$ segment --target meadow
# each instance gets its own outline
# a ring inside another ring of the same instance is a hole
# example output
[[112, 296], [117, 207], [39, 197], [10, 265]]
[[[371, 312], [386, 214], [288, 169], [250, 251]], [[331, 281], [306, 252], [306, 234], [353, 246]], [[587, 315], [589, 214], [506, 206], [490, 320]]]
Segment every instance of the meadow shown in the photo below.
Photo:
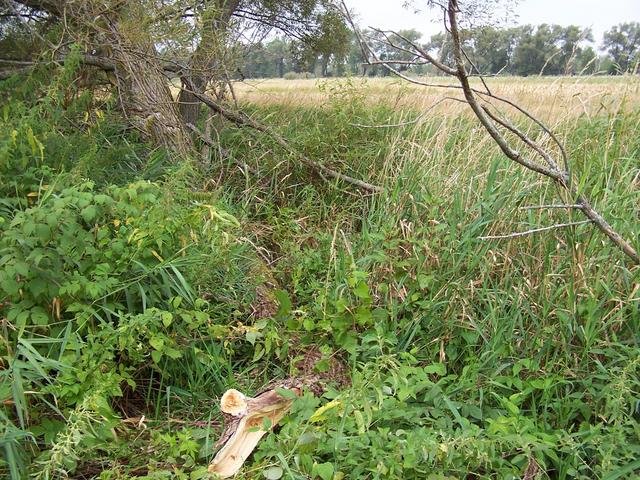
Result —
[[[589, 224], [502, 240], [480, 239], [583, 219], [575, 210], [530, 207], [572, 202], [546, 180], [508, 161], [464, 105], [455, 101], [436, 103], [450, 90], [416, 86], [397, 79], [249, 80], [234, 85], [235, 98], [244, 111], [288, 140], [294, 150], [346, 174], [385, 188], [382, 194], [368, 194], [314, 172], [267, 135], [217, 122], [212, 131], [221, 148], [204, 148], [206, 157], [177, 163], [128, 136], [109, 114], [109, 103], [79, 99], [66, 107], [67, 131], [56, 104], [42, 106], [16, 94], [0, 121], [0, 147], [10, 161], [2, 169], [0, 240], [3, 290], [21, 310], [3, 317], [3, 380], [5, 469], [17, 478], [26, 471], [39, 478], [204, 478], [222, 425], [217, 400], [231, 386], [252, 395], [274, 379], [314, 373], [323, 380], [324, 394], [304, 393], [278, 428], [264, 438], [237, 478], [298, 479], [632, 479], [640, 473], [640, 271]], [[489, 87], [525, 107], [552, 127], [566, 146], [579, 187], [622, 234], [640, 246], [640, 79], [628, 77], [490, 78]], [[520, 117], [517, 124], [546, 146], [550, 139]], [[44, 270], [56, 287], [41, 285]]]
[[[632, 77], [591, 77], [492, 77], [485, 79], [492, 91], [501, 96], [509, 98], [551, 124], [567, 117], [588, 116], [614, 112], [621, 108], [638, 108], [640, 83]], [[345, 79], [249, 79], [236, 85], [235, 89], [239, 100], [261, 105], [302, 106], [315, 106], [326, 103], [332, 85], [339, 85]], [[384, 105], [402, 110], [416, 110], [429, 109], [444, 96], [461, 97], [460, 93], [442, 88], [420, 86], [396, 77], [370, 78], [356, 77], [351, 80], [366, 97], [366, 102], [371, 105]], [[455, 115], [471, 112], [464, 104], [450, 102], [436, 106], [432, 111], [440, 116], [448, 113]], [[418, 81], [432, 85], [455, 86], [456, 80], [446, 77], [417, 77]], [[482, 88], [482, 82], [476, 78], [473, 82], [475, 87]]]

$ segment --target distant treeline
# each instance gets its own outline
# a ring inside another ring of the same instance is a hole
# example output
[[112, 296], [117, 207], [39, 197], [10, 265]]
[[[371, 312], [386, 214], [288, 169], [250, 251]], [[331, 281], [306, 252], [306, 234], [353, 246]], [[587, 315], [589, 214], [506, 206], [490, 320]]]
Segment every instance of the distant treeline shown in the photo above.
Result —
[[[487, 75], [580, 75], [637, 73], [640, 59], [640, 22], [631, 22], [618, 25], [606, 31], [600, 44], [595, 42], [591, 29], [574, 25], [566, 26], [544, 24], [536, 26], [526, 25], [509, 28], [483, 27], [465, 31], [464, 36], [465, 49], [469, 59], [469, 67]], [[250, 78], [321, 76], [341, 76], [346, 74], [376, 76], [387, 76], [391, 74], [383, 65], [363, 66], [364, 61], [360, 47], [354, 34], [350, 32], [307, 45], [303, 42], [279, 37], [268, 41], [252, 45], [245, 53], [241, 70], [244, 76]], [[448, 36], [442, 33], [432, 36], [428, 42], [421, 41], [422, 34], [413, 29], [397, 32], [403, 37], [418, 44], [443, 61], [453, 64]], [[380, 60], [407, 62], [413, 60], [410, 54], [391, 48], [378, 32], [364, 31], [364, 35]], [[430, 65], [394, 64], [398, 69], [416, 74], [438, 74]], [[401, 44], [401, 38], [394, 38], [394, 43]]]

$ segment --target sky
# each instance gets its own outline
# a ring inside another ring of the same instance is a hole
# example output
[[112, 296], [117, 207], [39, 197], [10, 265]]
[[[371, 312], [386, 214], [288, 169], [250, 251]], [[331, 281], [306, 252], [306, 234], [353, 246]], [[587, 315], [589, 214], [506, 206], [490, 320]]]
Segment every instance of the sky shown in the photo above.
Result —
[[[564, 25], [575, 24], [592, 28], [597, 45], [601, 43], [603, 33], [612, 26], [623, 22], [636, 21], [640, 22], [640, 0], [521, 0], [515, 11], [518, 17], [513, 19], [515, 24], [530, 24], [553, 23]], [[393, 30], [414, 28], [424, 33], [424, 40], [441, 30], [441, 22], [435, 21], [433, 10], [416, 13], [411, 9], [402, 8], [406, 0], [344, 0], [348, 7], [358, 13], [360, 27], [364, 28], [370, 26]], [[418, 6], [426, 4], [425, 0], [414, 0], [414, 4]]]

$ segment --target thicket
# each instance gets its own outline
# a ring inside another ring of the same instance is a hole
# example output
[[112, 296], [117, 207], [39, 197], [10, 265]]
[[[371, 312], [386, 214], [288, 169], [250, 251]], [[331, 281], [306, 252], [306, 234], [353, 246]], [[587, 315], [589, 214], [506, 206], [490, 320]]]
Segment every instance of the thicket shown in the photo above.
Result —
[[[473, 122], [467, 118], [430, 120], [409, 128], [389, 130], [353, 126], [386, 123], [393, 114], [387, 107], [369, 107], [354, 81], [325, 87], [330, 99], [322, 108], [245, 107], [255, 117], [267, 118], [302, 152], [387, 187], [386, 196], [353, 196], [344, 186], [313, 177], [269, 139], [226, 126], [219, 133], [226, 155], [205, 166], [151, 149], [116, 121], [113, 99], [88, 96], [68, 81], [76, 66], [71, 59], [62, 70], [35, 72], [27, 82], [12, 80], [0, 84], [3, 105], [0, 126], [0, 270], [2, 334], [0, 385], [3, 468], [13, 477], [59, 478], [65, 475], [105, 478], [203, 478], [219, 429], [216, 397], [233, 385], [251, 393], [272, 379], [291, 375], [311, 351], [320, 352], [316, 371], [338, 368], [343, 385], [329, 383], [323, 397], [302, 396], [277, 434], [267, 436], [242, 473], [247, 478], [520, 478], [526, 473], [554, 478], [631, 478], [640, 467], [640, 369], [638, 271], [616, 260], [620, 255], [596, 234], [579, 229], [495, 245], [477, 239], [489, 230], [531, 224], [563, 213], [516, 210], [527, 202], [542, 203], [552, 193], [506, 162], [494, 146], [479, 141]], [[638, 112], [625, 109], [565, 123], [562, 130], [584, 173], [581, 185], [605, 206], [621, 231], [638, 241], [634, 220], [613, 213], [634, 210], [639, 193], [633, 182], [640, 150]]]

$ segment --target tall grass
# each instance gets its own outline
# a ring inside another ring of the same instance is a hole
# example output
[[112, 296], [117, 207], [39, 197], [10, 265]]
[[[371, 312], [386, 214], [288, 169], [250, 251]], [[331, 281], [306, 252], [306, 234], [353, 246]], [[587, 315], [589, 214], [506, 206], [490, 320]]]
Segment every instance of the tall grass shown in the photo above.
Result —
[[[480, 126], [455, 103], [424, 112], [441, 93], [383, 80], [344, 80], [265, 82], [255, 89], [236, 88], [245, 111], [271, 126], [308, 157], [385, 188], [381, 195], [364, 195], [343, 184], [318, 176], [264, 135], [226, 125], [217, 132], [226, 155], [214, 151], [197, 173], [191, 165], [169, 171], [162, 152], [151, 153], [117, 135], [116, 150], [127, 154], [124, 162], [99, 154], [108, 142], [77, 134], [65, 151], [80, 143], [83, 160], [59, 179], [65, 186], [84, 176], [96, 179], [89, 196], [119, 198], [118, 210], [106, 210], [89, 225], [73, 199], [85, 197], [85, 190], [55, 188], [37, 205], [30, 198], [59, 173], [59, 125], [45, 124], [31, 130], [53, 160], [45, 182], [39, 169], [10, 174], [19, 190], [0, 212], [7, 233], [13, 220], [55, 210], [52, 202], [68, 201], [61, 219], [77, 218], [74, 240], [91, 246], [102, 230], [125, 243], [133, 260], [100, 260], [110, 246], [90, 250], [100, 264], [121, 265], [116, 275], [89, 264], [108, 288], [102, 294], [75, 300], [93, 312], [88, 327], [76, 328], [84, 309], [54, 315], [49, 297], [42, 307], [52, 317], [47, 325], [29, 325], [26, 335], [17, 335], [10, 320], [3, 320], [2, 384], [4, 452], [7, 472], [17, 478], [27, 471], [48, 478], [63, 475], [110, 478], [204, 478], [220, 428], [217, 395], [232, 386], [251, 394], [275, 378], [300, 374], [297, 360], [320, 351], [316, 373], [323, 374], [335, 360], [342, 368], [338, 384], [329, 380], [323, 398], [301, 397], [277, 434], [266, 436], [240, 476], [257, 479], [281, 471], [284, 478], [521, 478], [530, 471], [542, 478], [632, 478], [640, 467], [640, 380], [640, 273], [589, 224], [505, 241], [482, 241], [481, 236], [514, 232], [579, 219], [573, 210], [522, 209], [526, 206], [570, 202], [545, 180], [507, 161]], [[619, 231], [639, 246], [638, 209], [640, 202], [638, 81], [627, 79], [492, 79], [494, 89], [519, 101], [553, 125], [566, 144], [579, 186]], [[25, 119], [19, 143], [12, 145], [7, 121], [3, 145], [19, 160], [33, 154]], [[129, 190], [152, 191], [160, 206], [149, 207], [148, 198]], [[549, 140], [523, 121], [520, 126], [544, 143]], [[89, 262], [90, 256], [75, 248], [76, 262]], [[55, 278], [72, 278], [74, 269], [65, 267]], [[111, 139], [107, 124], [97, 130]], [[12, 251], [26, 247], [16, 240]]]
[[[318, 425], [303, 414], [282, 433], [283, 441], [262, 447], [265, 458], [279, 458], [276, 451], [291, 451], [286, 466], [303, 476], [314, 462], [329, 462], [349, 478], [421, 478], [430, 473], [487, 478], [510, 478], [534, 467], [550, 478], [624, 478], [637, 470], [638, 436], [639, 268], [626, 264], [625, 257], [592, 227], [582, 226], [504, 241], [482, 241], [479, 236], [514, 232], [580, 219], [572, 210], [522, 209], [526, 206], [571, 202], [545, 180], [507, 161], [472, 117], [436, 112], [408, 126], [370, 129], [358, 125], [400, 124], [421, 115], [415, 90], [395, 104], [415, 107], [372, 106], [369, 90], [335, 82], [331, 90], [295, 106], [299, 92], [279, 106], [268, 91], [257, 98], [243, 92], [254, 114], [281, 126], [281, 132], [307, 155], [386, 188], [385, 195], [360, 198], [307, 176], [265, 139], [254, 139], [260, 159], [229, 138], [240, 156], [272, 180], [247, 179], [243, 189], [228, 188], [228, 195], [256, 195], [260, 202], [247, 201], [248, 224], [256, 223], [256, 242], [278, 252], [275, 268], [300, 310], [291, 321], [303, 330], [303, 341], [316, 342], [321, 332], [353, 362], [354, 389], [337, 395], [344, 405]], [[534, 109], [550, 120], [567, 146], [578, 184], [619, 231], [638, 245], [638, 189], [637, 80], [626, 79], [611, 85], [594, 81], [591, 101], [576, 112], [562, 82], [530, 81], [501, 87], [523, 92]], [[312, 453], [297, 444], [297, 434], [311, 428], [319, 441]], [[397, 445], [387, 435], [388, 428], [410, 436]], [[345, 320], [361, 333], [355, 339], [341, 330]], [[355, 279], [365, 279], [368, 294], [354, 288]], [[429, 468], [420, 468], [406, 459], [413, 454]], [[369, 417], [369, 424], [353, 419], [353, 412]], [[530, 134], [545, 142], [545, 137], [524, 123]], [[424, 378], [419, 371], [439, 372], [442, 364], [444, 372]], [[391, 362], [380, 367], [376, 358], [386, 358]]]

